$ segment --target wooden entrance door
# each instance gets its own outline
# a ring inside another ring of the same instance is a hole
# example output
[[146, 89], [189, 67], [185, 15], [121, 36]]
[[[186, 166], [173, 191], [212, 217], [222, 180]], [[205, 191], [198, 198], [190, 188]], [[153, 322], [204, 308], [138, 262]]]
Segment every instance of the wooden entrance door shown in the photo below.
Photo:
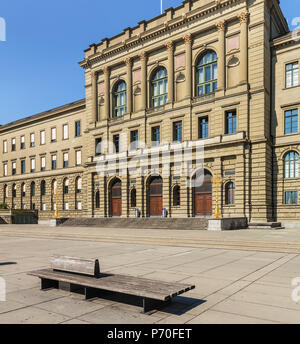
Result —
[[116, 180], [118, 181], [115, 181], [111, 188], [111, 216], [114, 217], [121, 217], [122, 213], [122, 185], [120, 180]]
[[162, 207], [163, 201], [162, 190], [163, 182], [161, 178], [159, 177], [155, 177], [150, 181], [149, 186], [149, 216], [162, 216]]
[[194, 212], [195, 216], [211, 216], [212, 214], [212, 189], [211, 176], [208, 172], [205, 176], [204, 181], [202, 185], [194, 188]]

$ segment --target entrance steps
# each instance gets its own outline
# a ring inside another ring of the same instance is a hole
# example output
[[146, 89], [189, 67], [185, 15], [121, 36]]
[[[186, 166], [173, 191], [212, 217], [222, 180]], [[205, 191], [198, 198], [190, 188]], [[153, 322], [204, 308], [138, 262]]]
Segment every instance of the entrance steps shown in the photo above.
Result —
[[66, 227], [70, 226], [75, 227], [91, 227], [114, 228], [156, 229], [198, 230], [207, 230], [208, 226], [208, 219], [204, 218], [69, 218], [62, 224], [59, 226]]
[[248, 224], [248, 229], [268, 229], [272, 230], [277, 229], [284, 229], [284, 228], [280, 222], [253, 222]]

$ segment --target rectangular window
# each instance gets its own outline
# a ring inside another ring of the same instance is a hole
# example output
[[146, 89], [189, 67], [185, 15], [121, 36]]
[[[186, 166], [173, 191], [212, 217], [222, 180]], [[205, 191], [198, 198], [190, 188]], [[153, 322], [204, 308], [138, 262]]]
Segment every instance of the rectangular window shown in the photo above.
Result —
[[176, 142], [182, 142], [182, 122], [181, 121], [173, 123], [173, 141]]
[[8, 149], [7, 148], [7, 140], [6, 140], [4, 141], [3, 142], [3, 153], [7, 153]]
[[299, 82], [299, 67], [298, 62], [294, 63], [288, 64], [286, 66], [286, 88], [295, 87], [293, 86], [298, 86]]
[[114, 149], [114, 153], [119, 153], [120, 151], [120, 136], [118, 135], [114, 135], [113, 138]]
[[12, 165], [12, 175], [16, 175], [16, 162], [13, 162]]
[[66, 125], [63, 125], [63, 139], [68, 139], [69, 137], [69, 133], [68, 124], [64, 124]]
[[45, 131], [44, 130], [40, 132], [40, 144], [43, 145], [46, 143], [45, 140]]
[[25, 160], [21, 160], [21, 174], [24, 174], [25, 172]]
[[35, 145], [35, 134], [33, 133], [31, 134], [30, 135], [30, 147], [34, 147]]
[[21, 142], [20, 147], [21, 149], [25, 149], [25, 136], [21, 136]]
[[77, 137], [81, 136], [81, 123], [80, 121], [76, 121], [75, 124], [75, 136]]
[[285, 135], [298, 133], [298, 110], [296, 109], [293, 110], [285, 111]]
[[76, 151], [76, 165], [79, 166], [81, 165], [81, 151]]
[[102, 148], [101, 146], [102, 142], [102, 138], [97, 138], [95, 141], [95, 155], [97, 156], [101, 155]]
[[209, 126], [208, 117], [201, 117], [203, 118], [199, 118], [199, 125], [198, 123], [199, 129], [199, 138], [201, 139], [208, 138], [209, 136]]
[[68, 168], [69, 156], [69, 154], [68, 153], [64, 153], [63, 156], [63, 168]]
[[67, 202], [65, 202], [64, 206], [64, 210], [69, 210], [69, 203]]
[[159, 146], [160, 144], [160, 128], [159, 126], [157, 127], [152, 127], [151, 137], [152, 141], [152, 146]]
[[289, 192], [285, 192], [285, 204], [290, 205], [294, 205], [298, 204], [298, 191], [287, 191]]
[[42, 211], [46, 211], [46, 203], [42, 203]]
[[57, 141], [56, 128], [51, 128], [51, 142], [56, 142]]
[[12, 140], [12, 151], [16, 151], [16, 140], [14, 137]]
[[237, 129], [237, 122], [236, 115], [236, 111], [234, 110], [235, 111], [230, 111], [226, 112], [225, 117], [225, 133], [228, 134], [232, 134], [236, 133]]
[[57, 160], [55, 159], [57, 159], [55, 154], [54, 156], [53, 154], [52, 159], [52, 170], [55, 170], [57, 166]]
[[46, 169], [46, 158], [45, 157], [41, 157], [41, 171], [45, 171]]
[[5, 163], [3, 168], [3, 172], [4, 176], [7, 176], [8, 174], [8, 167], [6, 163]]
[[83, 202], [79, 201], [77, 203], [77, 210], [82, 210], [82, 203]]
[[138, 149], [138, 130], [134, 130], [130, 132], [130, 148], [131, 150], [135, 150]]
[[31, 171], [32, 173], [35, 172], [35, 159], [33, 159], [35, 158], [31, 159]]

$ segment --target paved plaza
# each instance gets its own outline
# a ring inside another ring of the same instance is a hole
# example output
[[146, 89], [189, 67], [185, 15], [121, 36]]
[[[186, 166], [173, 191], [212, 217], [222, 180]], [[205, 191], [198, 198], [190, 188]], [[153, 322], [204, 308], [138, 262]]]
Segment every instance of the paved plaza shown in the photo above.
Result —
[[[292, 300], [292, 279], [300, 276], [300, 229], [271, 230], [216, 232], [185, 230], [169, 230], [82, 228], [53, 228], [45, 226], [12, 226], [0, 225], [0, 276], [6, 280], [6, 302], [0, 302], [0, 323], [45, 323], [84, 324], [89, 323], [104, 324], [123, 323], [146, 324], [150, 323], [163, 324], [258, 323], [300, 323], [300, 304]], [[40, 279], [26, 275], [28, 271], [49, 267], [49, 259], [52, 254], [57, 254], [91, 258], [100, 258], [101, 271], [125, 274], [171, 282], [191, 283], [197, 285], [194, 290], [175, 298], [172, 305], [148, 315], [142, 314], [136, 299], [125, 299], [121, 297], [105, 295], [101, 298], [85, 301], [83, 295], [57, 290], [40, 291]]]

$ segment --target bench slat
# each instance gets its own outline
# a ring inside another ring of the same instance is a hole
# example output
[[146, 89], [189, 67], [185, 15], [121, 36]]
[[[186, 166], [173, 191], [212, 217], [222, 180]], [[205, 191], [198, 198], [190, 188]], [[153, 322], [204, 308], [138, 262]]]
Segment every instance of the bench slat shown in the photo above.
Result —
[[51, 268], [54, 270], [69, 272], [82, 274], [97, 277], [99, 277], [100, 272], [100, 268], [98, 259], [90, 259], [80, 258], [65, 256], [57, 256], [55, 255], [50, 258], [51, 266]]
[[29, 275], [30, 275], [42, 278], [51, 279], [93, 288], [100, 289], [143, 297], [164, 301], [166, 301], [173, 297], [195, 288], [193, 285], [180, 284], [176, 283], [176, 285], [164, 282], [129, 276], [106, 274], [101, 274], [100, 278], [96, 279], [92, 277], [75, 275], [64, 272], [57, 272], [50, 269], [41, 270], [30, 272]]

